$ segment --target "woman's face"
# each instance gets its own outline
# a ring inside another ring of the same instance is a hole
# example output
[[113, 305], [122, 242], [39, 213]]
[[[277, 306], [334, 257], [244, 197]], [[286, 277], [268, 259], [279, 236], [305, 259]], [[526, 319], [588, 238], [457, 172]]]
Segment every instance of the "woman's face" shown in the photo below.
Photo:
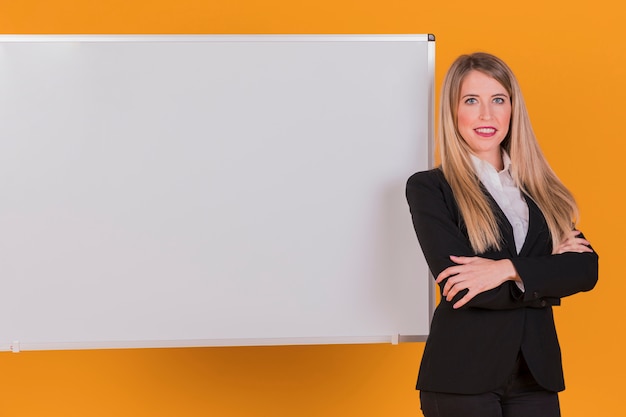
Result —
[[490, 163], [497, 169], [503, 169], [500, 145], [508, 133], [511, 114], [511, 99], [506, 89], [495, 79], [479, 71], [473, 70], [467, 74], [462, 83], [457, 112], [457, 126], [461, 135], [476, 156]]

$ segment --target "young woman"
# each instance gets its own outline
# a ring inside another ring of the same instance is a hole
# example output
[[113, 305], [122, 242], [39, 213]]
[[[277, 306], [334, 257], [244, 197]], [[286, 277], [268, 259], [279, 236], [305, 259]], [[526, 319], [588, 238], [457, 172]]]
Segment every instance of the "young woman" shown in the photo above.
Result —
[[592, 289], [597, 281], [598, 257], [582, 234], [573, 228], [579, 212], [574, 198], [547, 164], [534, 135], [517, 80], [505, 62], [490, 54], [476, 53], [459, 57], [447, 72], [442, 89], [439, 132], [441, 167], [415, 174], [408, 180], [406, 193], [418, 239], [431, 271], [441, 291], [441, 301], [435, 311], [418, 378], [422, 411], [426, 417], [555, 417], [560, 415], [557, 393], [564, 389], [560, 350], [551, 309], [564, 297]]

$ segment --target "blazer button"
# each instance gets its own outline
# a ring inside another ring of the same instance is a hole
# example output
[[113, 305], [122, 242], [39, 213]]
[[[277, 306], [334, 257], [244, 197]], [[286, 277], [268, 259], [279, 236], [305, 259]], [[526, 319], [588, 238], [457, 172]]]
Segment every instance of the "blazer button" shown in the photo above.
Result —
[[546, 300], [542, 300], [540, 304], [542, 306], [540, 307], [545, 307], [547, 306], [547, 302]]
[[539, 292], [535, 291], [536, 292], [532, 292], [534, 293], [532, 294], [535, 299], [539, 298]]

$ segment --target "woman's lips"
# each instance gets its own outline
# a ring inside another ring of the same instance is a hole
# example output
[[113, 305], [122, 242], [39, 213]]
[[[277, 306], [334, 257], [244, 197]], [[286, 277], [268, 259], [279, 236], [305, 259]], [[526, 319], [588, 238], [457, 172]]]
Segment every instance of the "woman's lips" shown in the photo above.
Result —
[[493, 127], [480, 127], [473, 130], [480, 136], [485, 137], [489, 137], [493, 136], [496, 132], [498, 130]]

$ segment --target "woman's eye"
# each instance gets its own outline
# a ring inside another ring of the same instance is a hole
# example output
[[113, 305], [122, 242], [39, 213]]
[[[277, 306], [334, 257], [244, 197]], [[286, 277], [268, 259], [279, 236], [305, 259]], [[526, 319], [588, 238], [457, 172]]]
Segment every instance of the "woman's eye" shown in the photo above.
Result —
[[505, 103], [505, 102], [504, 98], [499, 97], [495, 97], [497, 98], [494, 98], [493, 102], [497, 104], [501, 104]]
[[478, 101], [474, 98], [469, 98], [465, 100], [465, 104], [473, 104], [477, 102]]

